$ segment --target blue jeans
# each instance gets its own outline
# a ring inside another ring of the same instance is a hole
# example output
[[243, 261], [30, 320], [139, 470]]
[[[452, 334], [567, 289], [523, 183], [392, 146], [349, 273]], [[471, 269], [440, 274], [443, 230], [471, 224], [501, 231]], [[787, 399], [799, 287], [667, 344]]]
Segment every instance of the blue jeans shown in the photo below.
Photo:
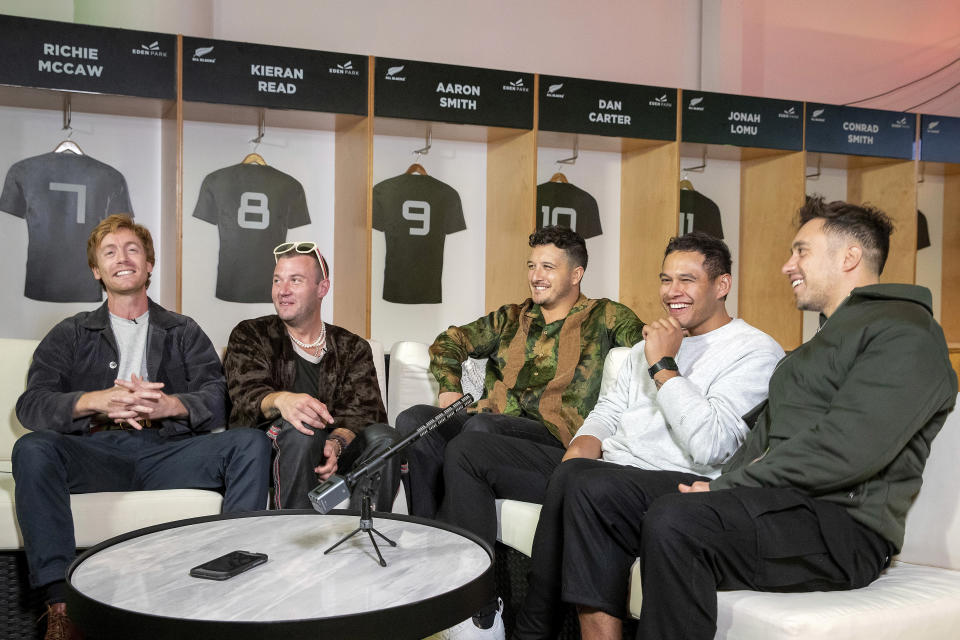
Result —
[[237, 429], [221, 433], [169, 438], [156, 431], [106, 431], [84, 436], [37, 430], [22, 436], [15, 444], [12, 456], [17, 517], [23, 537], [32, 586], [39, 587], [65, 579], [66, 571], [75, 554], [75, 539], [69, 494], [100, 492], [192, 488], [224, 491], [223, 512], [238, 512], [265, 509], [267, 505], [270, 453], [270, 442], [262, 431], [255, 429]]

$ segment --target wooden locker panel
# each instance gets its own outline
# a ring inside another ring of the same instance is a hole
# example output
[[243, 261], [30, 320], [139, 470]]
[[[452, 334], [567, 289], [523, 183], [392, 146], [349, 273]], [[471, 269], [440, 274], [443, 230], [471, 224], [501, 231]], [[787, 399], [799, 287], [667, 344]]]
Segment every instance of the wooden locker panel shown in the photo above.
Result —
[[335, 203], [334, 230], [336, 247], [331, 277], [334, 305], [334, 323], [364, 337], [370, 337], [370, 311], [372, 191], [372, 121], [369, 117], [338, 116], [335, 137]]
[[877, 160], [865, 158], [851, 158], [847, 180], [848, 201], [857, 204], [868, 204], [882, 209], [892, 220], [895, 226], [890, 242], [890, 252], [880, 282], [915, 283], [917, 224], [917, 201], [916, 170], [914, 161], [903, 161]]
[[791, 244], [796, 231], [796, 210], [804, 204], [805, 191], [805, 161], [803, 152], [781, 153], [760, 152], [752, 153], [745, 151], [741, 163], [741, 190], [738, 315], [747, 322], [772, 336], [786, 350], [794, 349], [802, 343], [803, 315], [796, 307], [794, 295], [780, 268], [789, 257]]
[[669, 239], [677, 234], [679, 205], [679, 143], [671, 142], [657, 145], [636, 145], [635, 149], [627, 142], [622, 154], [621, 179], [620, 251], [620, 302], [628, 306], [646, 323], [662, 317], [666, 314], [660, 302], [657, 276], [660, 272], [664, 250]]
[[[944, 195], [941, 306], [941, 320], [947, 341], [956, 345], [960, 350], [960, 167], [953, 166], [958, 171], [944, 175]], [[959, 361], [955, 359], [955, 364]]]
[[487, 145], [486, 259], [485, 306], [488, 312], [506, 303], [519, 303], [530, 296], [525, 266], [529, 253], [528, 237], [534, 230], [534, 217], [536, 205], [536, 131], [510, 132], [504, 135], [491, 135]]

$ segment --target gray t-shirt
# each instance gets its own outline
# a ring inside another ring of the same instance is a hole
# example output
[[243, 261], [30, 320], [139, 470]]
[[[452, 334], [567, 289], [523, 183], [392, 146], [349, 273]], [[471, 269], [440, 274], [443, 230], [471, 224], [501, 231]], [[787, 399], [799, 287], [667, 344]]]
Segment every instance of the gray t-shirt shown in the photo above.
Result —
[[123, 380], [130, 380], [132, 375], [136, 374], [143, 379], [147, 379], [147, 370], [146, 353], [149, 324], [149, 310], [139, 317], [133, 320], [120, 317], [110, 313], [111, 327], [117, 342], [120, 354], [116, 378]]
[[204, 178], [193, 216], [218, 227], [220, 241], [216, 297], [221, 300], [244, 303], [270, 302], [274, 264], [273, 249], [286, 240], [287, 230], [309, 224], [310, 220], [304, 189], [296, 179], [272, 167], [255, 164], [237, 164], [212, 172]]
[[51, 152], [16, 162], [8, 171], [0, 198], [0, 209], [27, 221], [28, 247], [24, 295], [31, 299], [52, 302], [94, 302], [102, 300], [102, 290], [87, 264], [86, 243], [91, 232], [101, 220], [114, 213], [132, 213], [127, 184], [119, 171], [87, 155]]

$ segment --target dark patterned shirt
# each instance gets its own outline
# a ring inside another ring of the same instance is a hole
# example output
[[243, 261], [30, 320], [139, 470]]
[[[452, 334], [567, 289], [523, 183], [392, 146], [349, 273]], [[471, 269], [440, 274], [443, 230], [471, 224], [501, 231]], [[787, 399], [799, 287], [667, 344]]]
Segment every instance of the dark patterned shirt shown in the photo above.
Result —
[[451, 328], [440, 334], [430, 348], [430, 371], [438, 381], [441, 392], [460, 392], [461, 363], [469, 357], [488, 359], [483, 396], [470, 410], [525, 417], [542, 422], [566, 446], [598, 399], [604, 362], [608, 351], [615, 346], [631, 346], [642, 339], [643, 324], [628, 307], [606, 299], [589, 299], [581, 295], [566, 317], [548, 324], [544, 319], [540, 306], [527, 299], [524, 303], [507, 305], [465, 326]]

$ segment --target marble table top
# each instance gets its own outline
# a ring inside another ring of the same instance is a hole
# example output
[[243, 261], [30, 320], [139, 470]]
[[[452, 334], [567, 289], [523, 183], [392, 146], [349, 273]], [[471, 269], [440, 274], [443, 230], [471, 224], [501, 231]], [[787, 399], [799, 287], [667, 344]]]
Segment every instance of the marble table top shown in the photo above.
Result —
[[[366, 533], [357, 534], [329, 554], [322, 552], [358, 526], [358, 515], [275, 514], [198, 522], [146, 534], [103, 548], [80, 561], [69, 578], [73, 589], [94, 601], [143, 614], [188, 620], [266, 622], [349, 615], [406, 605], [441, 595], [472, 581], [489, 569], [492, 561], [485, 548], [465, 537], [438, 527], [376, 515], [373, 526], [398, 544], [394, 548], [377, 538], [388, 567], [380, 567]], [[234, 550], [267, 553], [268, 562], [222, 582], [190, 577], [190, 568]]]

